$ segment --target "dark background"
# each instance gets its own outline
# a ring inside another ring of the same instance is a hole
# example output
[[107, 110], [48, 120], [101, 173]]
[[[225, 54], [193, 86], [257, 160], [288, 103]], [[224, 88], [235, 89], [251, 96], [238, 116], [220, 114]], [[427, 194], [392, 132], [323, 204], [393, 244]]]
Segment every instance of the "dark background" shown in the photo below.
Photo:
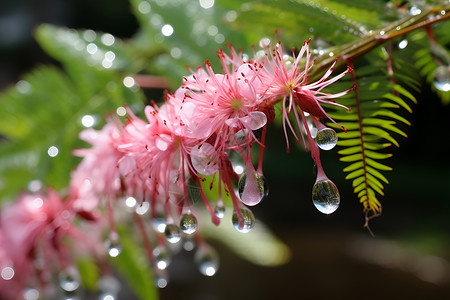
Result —
[[[213, 278], [205, 278], [194, 269], [191, 252], [176, 256], [170, 268], [171, 280], [168, 287], [160, 291], [162, 299], [361, 299], [450, 299], [450, 210], [449, 107], [442, 105], [425, 84], [413, 114], [408, 117], [414, 125], [403, 129], [408, 133], [409, 139], [400, 138], [401, 148], [393, 149], [394, 157], [386, 163], [395, 168], [388, 176], [390, 184], [386, 186], [385, 197], [380, 197], [384, 214], [370, 222], [375, 239], [363, 228], [364, 218], [361, 206], [343, 172], [344, 164], [340, 163], [335, 150], [322, 154], [325, 171], [340, 189], [342, 203], [337, 212], [329, 216], [323, 215], [314, 208], [310, 199], [311, 188], [314, 181], [311, 158], [298, 147], [287, 154], [284, 139], [280, 134], [280, 128], [272, 128], [268, 134], [268, 150], [265, 155], [265, 175], [270, 185], [270, 198], [253, 209], [257, 218], [267, 224], [292, 250], [292, 260], [284, 266], [272, 268], [257, 267], [241, 259], [217, 242], [212, 242], [220, 253], [221, 265], [219, 272]], [[42, 51], [32, 37], [33, 28], [40, 23], [51, 23], [79, 29], [86, 28], [107, 32], [122, 38], [130, 37], [137, 31], [137, 22], [131, 14], [128, 1], [84, 0], [63, 0], [33, 1], [0, 1], [0, 90], [12, 85], [25, 73], [40, 64], [57, 64]]]

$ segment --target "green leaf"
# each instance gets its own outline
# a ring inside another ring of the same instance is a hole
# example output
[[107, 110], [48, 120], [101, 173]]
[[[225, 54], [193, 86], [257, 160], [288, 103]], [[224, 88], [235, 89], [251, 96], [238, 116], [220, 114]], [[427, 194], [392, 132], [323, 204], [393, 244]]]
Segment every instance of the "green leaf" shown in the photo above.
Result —
[[359, 160], [361, 160], [363, 158], [362, 153], [357, 153], [359, 154], [355, 154], [341, 157], [340, 160], [346, 162], [353, 162]]
[[[216, 226], [211, 222], [204, 222], [200, 228], [202, 236], [206, 238], [215, 239], [224, 244], [241, 257], [255, 264], [265, 266], [278, 266], [287, 263], [291, 256], [290, 249], [283, 243], [260, 221], [256, 219], [256, 225], [250, 232], [243, 234], [236, 231], [231, 222], [223, 222], [220, 226]], [[205, 219], [209, 218], [206, 211], [203, 212], [204, 218]], [[229, 208], [230, 212], [231, 212], [233, 208]]]
[[[126, 88], [122, 83], [122, 76], [112, 72], [97, 70], [79, 65], [71, 65], [69, 75], [60, 70], [50, 67], [39, 67], [26, 76], [14, 86], [3, 92], [0, 96], [3, 108], [0, 112], [0, 133], [9, 139], [0, 143], [0, 177], [5, 179], [6, 188], [0, 190], [0, 200], [9, 197], [14, 197], [18, 190], [25, 188], [29, 181], [35, 179], [41, 180], [44, 184], [52, 186], [57, 190], [67, 187], [69, 180], [70, 173], [80, 160], [72, 155], [72, 150], [85, 145], [78, 138], [79, 131], [85, 129], [80, 120], [86, 115], [92, 115], [99, 129], [105, 123], [104, 116], [114, 112], [117, 107], [125, 104], [125, 99], [130, 106], [143, 103], [142, 93], [137, 89]], [[53, 146], [58, 149], [57, 155], [53, 157], [48, 154], [48, 149]], [[18, 187], [14, 192], [10, 187]]]
[[81, 278], [82, 283], [85, 288], [89, 290], [96, 290], [100, 272], [99, 268], [95, 262], [90, 259], [84, 258], [77, 260], [77, 265]]
[[366, 159], [367, 164], [377, 169], [387, 171], [391, 171], [392, 169], [391, 167], [387, 166], [377, 162], [378, 161], [373, 160], [369, 158]]
[[136, 72], [142, 69], [143, 59], [138, 56], [138, 52], [133, 50], [131, 46], [120, 39], [108, 33], [96, 32], [92, 30], [77, 30], [60, 27], [48, 24], [42, 24], [36, 28], [35, 35], [37, 40], [44, 49], [48, 53], [61, 62], [68, 64], [81, 64], [105, 70], [127, 70], [131, 72]]
[[152, 300], [157, 300], [159, 296], [158, 290], [154, 284], [154, 278], [151, 267], [144, 252], [142, 247], [133, 240], [131, 231], [125, 226], [120, 226], [117, 228], [120, 237], [120, 241], [122, 245], [122, 252], [116, 257], [110, 259], [112, 263], [124, 277], [135, 292], [141, 299]]

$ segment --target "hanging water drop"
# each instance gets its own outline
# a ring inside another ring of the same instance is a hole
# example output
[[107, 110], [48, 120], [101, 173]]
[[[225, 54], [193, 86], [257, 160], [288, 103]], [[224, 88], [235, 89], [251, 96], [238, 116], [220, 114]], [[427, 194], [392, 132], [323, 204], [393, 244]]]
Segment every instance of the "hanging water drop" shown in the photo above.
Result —
[[161, 246], [157, 246], [153, 251], [153, 255], [155, 262], [156, 267], [160, 270], [162, 270], [166, 269], [169, 265], [171, 261], [171, 258], [169, 253], [165, 247]]
[[122, 250], [122, 246], [120, 242], [119, 238], [117, 234], [111, 234], [109, 238], [106, 243], [107, 250], [109, 255], [112, 257], [116, 257], [120, 254]]
[[337, 188], [332, 181], [328, 179], [324, 179], [316, 182], [313, 187], [312, 192], [312, 196], [313, 202], [316, 208], [321, 212], [325, 214], [330, 214], [337, 210], [340, 202], [340, 197], [339, 192]]
[[80, 284], [80, 276], [77, 269], [73, 267], [69, 267], [64, 271], [59, 274], [59, 284], [62, 289], [67, 292], [73, 292], [79, 288]]
[[165, 232], [165, 229], [167, 225], [166, 222], [166, 215], [165, 217], [164, 213], [160, 212], [157, 210], [156, 214], [153, 218], [152, 216], [151, 222], [153, 229], [158, 232], [163, 233]]
[[116, 298], [119, 293], [121, 288], [121, 284], [119, 280], [113, 276], [109, 275], [106, 275], [101, 277], [98, 283], [98, 287], [101, 292], [99, 299], [104, 300], [108, 299], [109, 300], [117, 299]]
[[166, 225], [164, 233], [165, 233], [165, 236], [168, 242], [174, 244], [180, 241], [181, 239], [182, 233], [179, 227], [176, 225], [172, 223], [173, 224], [168, 224]]
[[[264, 176], [260, 174], [255, 171], [252, 172], [254, 182], [247, 182], [247, 172], [242, 175], [239, 180], [238, 185], [238, 189], [240, 198], [243, 203], [247, 205], [253, 206], [259, 203], [267, 197], [268, 197], [269, 190], [267, 181]], [[254, 189], [254, 191], [251, 190]]]
[[198, 224], [197, 218], [191, 213], [186, 213], [181, 216], [180, 223], [180, 227], [182, 231], [186, 234], [191, 234], [195, 232], [197, 230]]
[[168, 285], [169, 279], [168, 273], [166, 271], [160, 270], [156, 270], [154, 276], [154, 284], [159, 288], [164, 288]]
[[212, 276], [218, 271], [219, 265], [219, 257], [216, 251], [211, 247], [207, 245], [203, 245], [199, 247], [195, 254], [194, 260], [197, 266], [200, 273], [206, 276]]
[[433, 72], [434, 81], [433, 83], [436, 88], [441, 91], [446, 92], [450, 91], [450, 67], [444, 66], [439, 66], [439, 67], [435, 69], [434, 74]]
[[336, 132], [333, 129], [329, 128], [323, 128], [317, 132], [317, 134], [315, 138], [316, 144], [323, 150], [329, 150], [335, 147], [337, 143], [338, 139]]
[[232, 223], [236, 230], [242, 233], [247, 233], [254, 227], [255, 223], [255, 218], [251, 210], [244, 206], [239, 209], [240, 215], [241, 213], [242, 218], [243, 219], [239, 218], [239, 215], [236, 210], [234, 210], [232, 218]]
[[215, 214], [218, 218], [222, 219], [225, 215], [226, 210], [224, 206], [222, 205], [216, 205], [214, 209]]

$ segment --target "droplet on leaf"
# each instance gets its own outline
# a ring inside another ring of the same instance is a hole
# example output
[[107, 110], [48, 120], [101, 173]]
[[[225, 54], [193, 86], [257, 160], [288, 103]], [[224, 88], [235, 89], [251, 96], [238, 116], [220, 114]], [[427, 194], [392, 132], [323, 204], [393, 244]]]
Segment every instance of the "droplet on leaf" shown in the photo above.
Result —
[[325, 214], [330, 214], [337, 210], [340, 202], [340, 197], [339, 192], [337, 188], [333, 182], [328, 179], [324, 179], [316, 182], [313, 187], [312, 192], [312, 196], [313, 202], [316, 208], [321, 212]]

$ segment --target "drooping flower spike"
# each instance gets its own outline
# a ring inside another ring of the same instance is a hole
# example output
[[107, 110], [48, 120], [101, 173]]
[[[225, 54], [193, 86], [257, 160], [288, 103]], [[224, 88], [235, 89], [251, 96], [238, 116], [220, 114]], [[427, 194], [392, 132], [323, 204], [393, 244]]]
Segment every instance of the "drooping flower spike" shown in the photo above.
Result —
[[[114, 225], [114, 207], [120, 206], [120, 198], [131, 199], [138, 203], [134, 213], [134, 219], [140, 231], [149, 259], [154, 267], [158, 287], [168, 280], [164, 270], [170, 261], [166, 243], [176, 243], [186, 236], [197, 242], [199, 256], [211, 258], [208, 264], [214, 269], [213, 273], [203, 268], [201, 272], [209, 276], [217, 271], [218, 262], [210, 247], [205, 244], [197, 230], [198, 225], [195, 207], [190, 202], [190, 185], [194, 184], [214, 224], [218, 226], [225, 213], [224, 199], [228, 198], [233, 206], [230, 218], [238, 232], [249, 232], [255, 225], [255, 217], [248, 207], [259, 203], [268, 196], [268, 186], [262, 171], [266, 129], [275, 118], [274, 105], [281, 101], [283, 129], [289, 152], [288, 127], [299, 143], [291, 118], [296, 120], [304, 145], [308, 145], [317, 168], [317, 178], [312, 191], [313, 204], [323, 213], [330, 213], [337, 209], [340, 200], [337, 188], [326, 176], [320, 161], [320, 149], [329, 150], [337, 143], [336, 132], [321, 123], [319, 119], [326, 118], [334, 122], [320, 104], [326, 103], [341, 107], [334, 99], [347, 94], [350, 90], [334, 94], [327, 93], [323, 90], [350, 72], [350, 68], [330, 79], [336, 62], [316, 82], [310, 82], [308, 74], [314, 66], [309, 49], [310, 41], [305, 41], [297, 55], [292, 49], [292, 56], [284, 56], [280, 41], [272, 50], [266, 40], [262, 45], [267, 56], [249, 59], [241, 51], [237, 52], [231, 44], [227, 45], [229, 55], [222, 49], [217, 52], [223, 71], [218, 74], [208, 62], [194, 70], [188, 68], [191, 74], [183, 78], [182, 84], [173, 94], [166, 92], [164, 104], [145, 106], [143, 120], [129, 109], [125, 125], [112, 118], [101, 130], [87, 129], [79, 137], [91, 144], [91, 148], [74, 150], [74, 154], [84, 159], [73, 172], [67, 199], [54, 198], [58, 195], [50, 190], [47, 195], [55, 204], [51, 211], [57, 210], [59, 215], [67, 214], [71, 217], [79, 215], [93, 223], [108, 219], [110, 230], [108, 248], [111, 257], [120, 254], [119, 238]], [[0, 246], [0, 258], [4, 261], [16, 261], [13, 250], [23, 244], [22, 256], [35, 247], [34, 242], [47, 232], [70, 234], [76, 232], [76, 225], [64, 221], [63, 232], [52, 222], [44, 224], [30, 216], [14, 215], [7, 208], [0, 217], [0, 223], [10, 219], [10, 224], [17, 224], [29, 239], [9, 244], [6, 253]], [[212, 207], [206, 192], [208, 188], [217, 190], [216, 208]], [[1, 226], [0, 244], [5, 244], [12, 228]], [[255, 145], [261, 147], [257, 168], [253, 164], [252, 149]], [[148, 236], [144, 217], [150, 218], [152, 232]], [[308, 124], [311, 120], [318, 131], [315, 139]], [[46, 219], [60, 220], [53, 214]], [[244, 163], [236, 164], [234, 156]], [[22, 205], [24, 201], [21, 197], [17, 205]], [[106, 214], [107, 218], [93, 217]], [[148, 212], [139, 208], [148, 206]], [[203, 182], [211, 180], [209, 187]], [[31, 221], [24, 226], [24, 219]], [[0, 264], [2, 270], [9, 267]], [[24, 274], [32, 272], [24, 269]]]

